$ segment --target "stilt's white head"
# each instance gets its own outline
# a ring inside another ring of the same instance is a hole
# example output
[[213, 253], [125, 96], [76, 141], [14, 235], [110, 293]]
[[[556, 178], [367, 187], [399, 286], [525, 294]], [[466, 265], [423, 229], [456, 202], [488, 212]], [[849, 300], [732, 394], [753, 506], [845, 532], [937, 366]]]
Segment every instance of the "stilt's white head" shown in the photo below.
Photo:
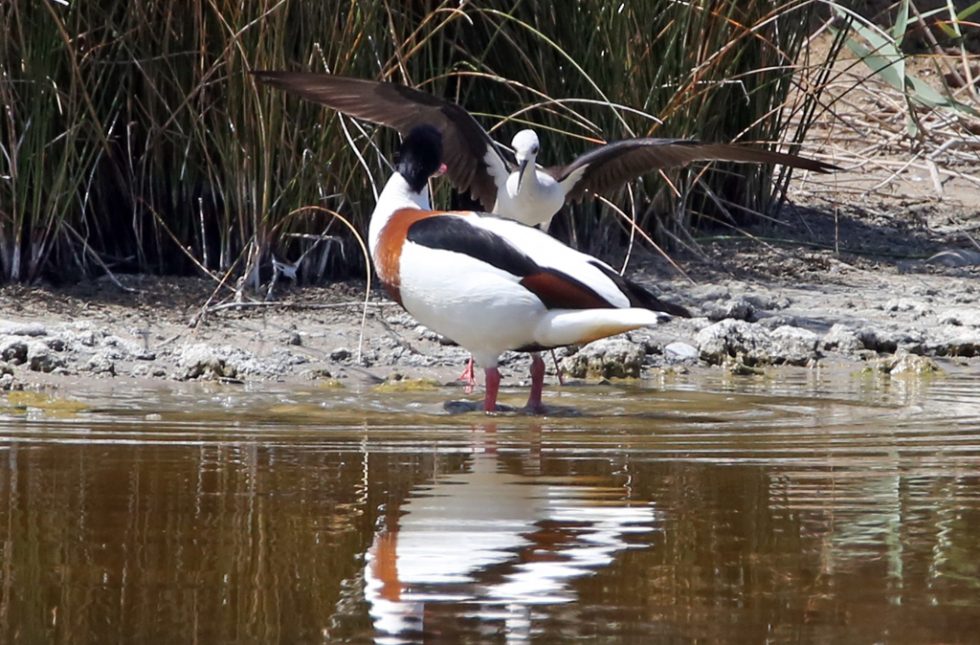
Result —
[[517, 133], [513, 139], [512, 144], [519, 167], [518, 191], [528, 168], [534, 169], [536, 156], [539, 150], [539, 141], [535, 132], [529, 129], [525, 129]]

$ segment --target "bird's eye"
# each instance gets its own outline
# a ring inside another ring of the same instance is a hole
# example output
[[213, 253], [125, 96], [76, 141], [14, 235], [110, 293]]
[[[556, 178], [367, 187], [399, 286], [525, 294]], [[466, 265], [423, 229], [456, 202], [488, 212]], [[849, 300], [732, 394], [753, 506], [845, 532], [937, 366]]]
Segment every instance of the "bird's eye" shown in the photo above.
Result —
[[533, 154], [537, 154], [539, 150], [539, 146], [536, 145], [531, 148], [532, 155]]

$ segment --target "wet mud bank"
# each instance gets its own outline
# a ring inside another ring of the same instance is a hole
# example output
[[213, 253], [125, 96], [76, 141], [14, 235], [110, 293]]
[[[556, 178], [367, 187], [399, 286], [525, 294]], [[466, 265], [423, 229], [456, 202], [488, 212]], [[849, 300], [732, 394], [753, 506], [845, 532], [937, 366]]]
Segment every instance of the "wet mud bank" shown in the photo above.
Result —
[[[105, 279], [63, 289], [7, 287], [0, 291], [0, 387], [4, 390], [45, 387], [76, 390], [98, 379], [169, 381], [216, 380], [229, 383], [330, 381], [331, 385], [397, 383], [454, 383], [462, 370], [468, 354], [417, 323], [379, 293], [373, 293], [362, 325], [363, 287], [357, 283], [295, 288], [279, 293], [282, 303], [257, 303], [239, 309], [226, 308], [201, 316], [201, 306], [214, 285], [204, 280], [124, 276], [127, 292]], [[980, 284], [975, 267], [947, 267], [923, 264], [918, 270], [859, 266], [833, 261], [807, 261], [808, 270], [783, 277], [731, 273], [693, 276], [693, 281], [667, 275], [652, 259], [640, 273], [641, 280], [664, 296], [688, 307], [696, 315], [579, 347], [558, 349], [548, 367], [552, 384], [558, 363], [566, 377], [590, 380], [655, 377], [659, 373], [697, 369], [725, 370], [734, 374], [764, 374], [785, 366], [812, 368], [830, 364], [886, 371], [934, 372], [943, 361], [980, 367]], [[509, 386], [527, 378], [527, 356], [508, 353], [501, 366]]]

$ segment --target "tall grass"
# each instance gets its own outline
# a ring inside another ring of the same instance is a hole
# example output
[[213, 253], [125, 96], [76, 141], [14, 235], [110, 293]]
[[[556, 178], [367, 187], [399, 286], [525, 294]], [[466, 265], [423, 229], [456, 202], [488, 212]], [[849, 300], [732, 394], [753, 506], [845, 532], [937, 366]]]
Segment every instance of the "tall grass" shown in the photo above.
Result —
[[[4, 106], [0, 139], [0, 281], [26, 281], [106, 271], [196, 272], [258, 281], [274, 256], [285, 263], [304, 257], [300, 272], [308, 278], [359, 271], [363, 257], [333, 214], [341, 214], [363, 231], [395, 141], [392, 132], [376, 132], [252, 82], [249, 69], [311, 69], [409, 83], [465, 104], [504, 142], [528, 122], [546, 134], [541, 158], [546, 164], [567, 161], [598, 141], [636, 135], [693, 136], [710, 140], [801, 141], [810, 120], [797, 118], [802, 106], [786, 107], [815, 4], [809, 0], [706, 0], [690, 3], [649, 0], [619, 3], [585, 0], [565, 3], [360, 0], [300, 1], [160, 0], [56, 3], [48, 0], [15, 0], [0, 4], [0, 19], [6, 30], [0, 49], [0, 97]], [[730, 218], [746, 210], [766, 212], [781, 195], [767, 168], [741, 168], [736, 176], [719, 167], [692, 185], [692, 172], [673, 173], [671, 184], [649, 180], [635, 185], [632, 214], [645, 229], [681, 235], [699, 215]], [[619, 237], [619, 226], [594, 201], [571, 210], [564, 221], [567, 234], [591, 242]], [[794, 93], [813, 104], [813, 93]]]

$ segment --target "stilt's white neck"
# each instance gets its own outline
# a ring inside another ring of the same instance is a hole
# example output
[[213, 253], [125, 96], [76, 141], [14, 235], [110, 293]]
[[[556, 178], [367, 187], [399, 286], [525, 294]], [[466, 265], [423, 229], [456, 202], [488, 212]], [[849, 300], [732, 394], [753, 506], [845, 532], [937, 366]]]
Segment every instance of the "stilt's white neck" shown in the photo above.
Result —
[[494, 212], [503, 217], [514, 219], [528, 225], [547, 224], [564, 203], [564, 192], [551, 175], [528, 166], [518, 188], [518, 172], [514, 172], [508, 177], [505, 195], [498, 195], [498, 201]]
[[520, 180], [519, 187], [516, 194], [521, 198], [533, 200], [545, 190], [540, 179], [533, 159], [531, 159], [524, 171], [523, 176]]
[[414, 192], [401, 174], [396, 172], [387, 182], [378, 199], [377, 204], [372, 214], [369, 226], [369, 244], [373, 256], [381, 232], [395, 211], [406, 208], [429, 210], [430, 206], [428, 186], [424, 187], [421, 192]]

